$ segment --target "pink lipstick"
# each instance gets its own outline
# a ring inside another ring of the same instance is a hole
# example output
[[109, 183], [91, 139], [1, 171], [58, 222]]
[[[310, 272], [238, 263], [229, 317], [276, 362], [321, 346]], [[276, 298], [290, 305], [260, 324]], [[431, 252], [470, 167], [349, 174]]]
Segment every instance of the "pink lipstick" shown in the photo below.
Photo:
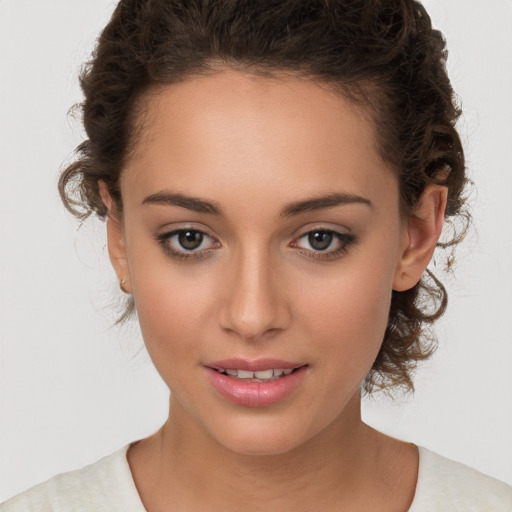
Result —
[[300, 385], [308, 373], [308, 365], [300, 362], [292, 362], [275, 359], [268, 359], [248, 360], [240, 358], [233, 358], [224, 360], [212, 362], [205, 365], [205, 369], [212, 385], [221, 396], [236, 404], [252, 407], [259, 407], [273, 404], [282, 400], [294, 392]]

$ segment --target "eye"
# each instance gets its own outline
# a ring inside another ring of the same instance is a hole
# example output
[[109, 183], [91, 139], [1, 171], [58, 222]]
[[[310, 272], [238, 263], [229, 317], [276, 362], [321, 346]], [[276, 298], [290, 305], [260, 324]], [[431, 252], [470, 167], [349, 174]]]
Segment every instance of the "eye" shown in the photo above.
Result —
[[218, 247], [219, 243], [206, 233], [202, 231], [189, 228], [185, 228], [158, 235], [156, 237], [165, 252], [172, 257], [183, 259], [192, 257], [199, 258], [206, 256], [206, 253]]
[[305, 239], [307, 235], [307, 242], [314, 250], [323, 251], [329, 248], [335, 239], [334, 233], [327, 231], [313, 231], [309, 233], [304, 237]]
[[199, 249], [203, 243], [205, 236], [202, 232], [196, 231], [189, 230], [185, 231], [181, 231], [175, 235], [171, 239], [176, 237], [176, 240], [181, 247], [186, 250], [192, 250]]
[[336, 231], [324, 229], [315, 229], [304, 234], [294, 242], [293, 246], [303, 250], [309, 257], [320, 258], [334, 258], [346, 251], [347, 247], [355, 240], [355, 236], [347, 233], [341, 233]]

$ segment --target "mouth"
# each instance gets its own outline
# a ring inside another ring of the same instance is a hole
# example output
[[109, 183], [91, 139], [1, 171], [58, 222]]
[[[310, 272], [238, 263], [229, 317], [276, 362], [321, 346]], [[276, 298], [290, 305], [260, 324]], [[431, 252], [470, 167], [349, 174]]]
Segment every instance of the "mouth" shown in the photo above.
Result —
[[236, 380], [242, 380], [246, 382], [262, 383], [267, 382], [271, 382], [285, 377], [296, 371], [300, 368], [308, 365], [301, 365], [294, 368], [272, 368], [256, 371], [252, 371], [235, 368], [211, 368], [221, 374]]
[[236, 359], [220, 361], [204, 366], [210, 382], [219, 394], [230, 401], [239, 405], [254, 407], [268, 406], [281, 401], [295, 393], [302, 385], [303, 381], [308, 379], [309, 369], [309, 364], [299, 363], [292, 363], [281, 360], [271, 359], [251, 361]]

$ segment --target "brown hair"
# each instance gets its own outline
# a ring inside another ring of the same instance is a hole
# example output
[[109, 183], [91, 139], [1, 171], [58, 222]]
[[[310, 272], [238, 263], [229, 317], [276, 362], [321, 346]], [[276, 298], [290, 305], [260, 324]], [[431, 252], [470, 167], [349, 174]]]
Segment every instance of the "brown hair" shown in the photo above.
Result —
[[[460, 113], [445, 68], [447, 52], [442, 34], [432, 28], [428, 14], [419, 2], [407, 0], [122, 0], [117, 6], [110, 21], [101, 34], [91, 60], [82, 71], [80, 81], [85, 98], [82, 104], [83, 121], [88, 138], [77, 147], [77, 159], [61, 173], [59, 189], [64, 205], [82, 221], [94, 212], [103, 219], [107, 212], [99, 194], [98, 180], [105, 181], [118, 211], [122, 212], [119, 178], [129, 151], [133, 147], [141, 97], [151, 87], [185, 80], [195, 74], [215, 72], [227, 66], [269, 76], [274, 72], [285, 71], [326, 83], [350, 100], [368, 107], [374, 119], [381, 155], [395, 169], [399, 179], [402, 211], [406, 215], [412, 213], [420, 195], [428, 183], [444, 184], [448, 189], [447, 218], [465, 218], [462, 193], [466, 182], [463, 150], [455, 125]], [[379, 354], [364, 384], [366, 392], [397, 385], [413, 390], [411, 373], [417, 362], [430, 356], [435, 346], [434, 337], [428, 334], [428, 326], [445, 312], [447, 298], [443, 285], [427, 270], [421, 281], [412, 289], [393, 293], [387, 329]], [[122, 320], [131, 314], [135, 305], [131, 297]], [[442, 246], [453, 246], [462, 238], [455, 235]]]

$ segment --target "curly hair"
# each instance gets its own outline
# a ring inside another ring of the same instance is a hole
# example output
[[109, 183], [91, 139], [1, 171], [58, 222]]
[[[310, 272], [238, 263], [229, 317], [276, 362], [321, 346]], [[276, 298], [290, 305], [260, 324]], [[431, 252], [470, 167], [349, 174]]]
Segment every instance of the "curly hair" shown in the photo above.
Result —
[[[425, 8], [416, 0], [121, 0], [100, 36], [91, 59], [81, 71], [80, 82], [85, 98], [81, 106], [87, 139], [78, 146], [75, 161], [61, 172], [59, 190], [65, 206], [82, 221], [93, 212], [103, 219], [107, 212], [99, 194], [98, 180], [106, 183], [118, 212], [123, 213], [119, 178], [136, 136], [142, 96], [152, 87], [179, 82], [198, 74], [216, 73], [226, 66], [268, 76], [274, 72], [287, 71], [326, 83], [346, 98], [367, 108], [375, 125], [381, 157], [398, 173], [402, 215], [411, 215], [426, 184], [435, 183], [449, 188], [445, 219], [466, 218], [463, 193], [466, 182], [463, 148], [455, 126], [461, 112], [446, 72], [446, 45], [442, 34], [433, 28]], [[446, 289], [429, 270], [414, 288], [401, 292], [393, 291], [388, 323], [380, 351], [363, 385], [366, 392], [398, 386], [413, 391], [412, 374], [417, 362], [431, 356], [437, 342], [428, 327], [445, 312], [447, 301]], [[129, 317], [135, 308], [131, 297], [120, 322]], [[439, 246], [455, 246], [462, 237], [455, 235]]]

